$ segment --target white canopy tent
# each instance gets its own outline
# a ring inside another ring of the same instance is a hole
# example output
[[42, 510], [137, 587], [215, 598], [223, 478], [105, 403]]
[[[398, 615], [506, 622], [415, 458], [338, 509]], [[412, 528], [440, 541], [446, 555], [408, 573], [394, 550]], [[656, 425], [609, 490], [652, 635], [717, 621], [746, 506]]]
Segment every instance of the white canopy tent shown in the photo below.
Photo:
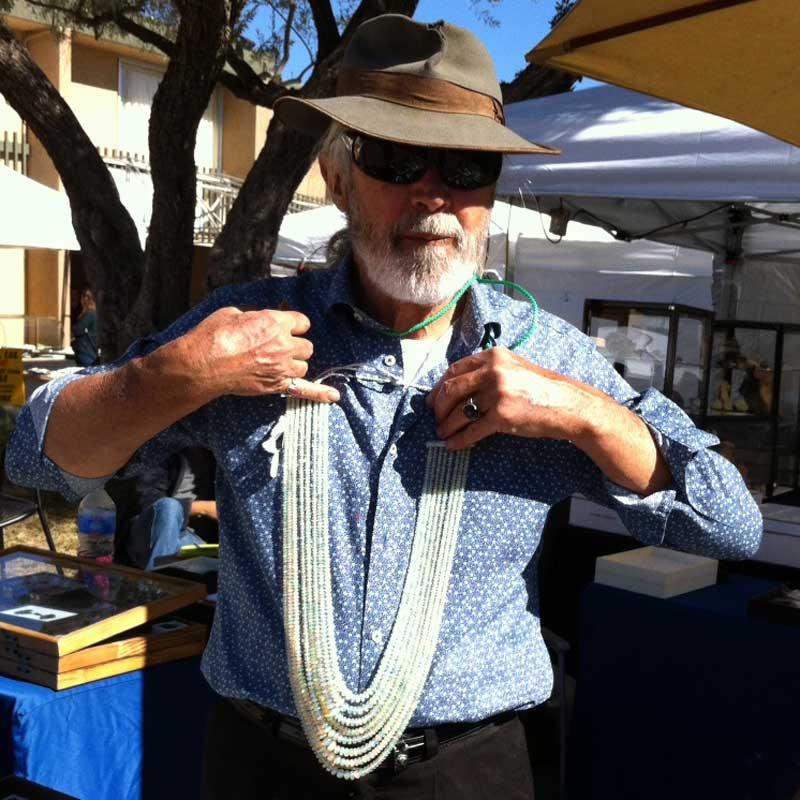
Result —
[[[800, 262], [800, 149], [729, 120], [610, 85], [513, 104], [507, 108], [508, 125], [525, 137], [562, 148], [561, 157], [509, 156], [498, 186], [499, 196], [517, 198], [555, 214], [562, 229], [567, 219], [599, 225], [622, 240], [645, 238], [711, 251], [725, 276], [716, 284], [719, 289], [740, 287], [743, 266]], [[718, 312], [726, 316], [735, 311], [736, 292], [729, 292], [727, 298], [720, 298]], [[800, 296], [800, 270], [783, 270], [781, 280], [792, 282], [792, 292]], [[572, 221], [566, 227], [565, 240], [572, 238]]]
[[4, 198], [3, 209], [0, 219], [0, 247], [27, 248], [39, 248], [76, 251], [80, 248], [73, 229], [70, 205], [66, 194], [59, 193], [4, 166], [0, 166], [0, 195]]
[[[500, 181], [498, 193], [554, 213], [556, 230], [565, 230], [565, 243], [572, 239], [577, 221], [592, 223], [624, 239], [656, 239], [714, 253], [716, 316], [767, 322], [800, 322], [800, 149], [731, 121], [623, 89], [607, 86], [523, 102], [507, 107], [508, 125], [527, 138], [562, 148], [561, 157], [508, 157]], [[766, 536], [756, 559], [800, 567], [797, 508], [764, 504]], [[619, 522], [592, 505], [580, 501], [572, 504], [572, 524], [620, 532]], [[796, 349], [784, 349], [783, 369], [789, 400], [783, 408], [784, 420], [797, 418], [791, 393], [798, 362]], [[743, 452], [743, 464], [759, 446], [746, 427], [735, 429], [731, 424], [724, 434]], [[754, 335], [748, 345], [752, 355], [775, 344]], [[755, 458], [769, 458], [765, 449]]]
[[[584, 299], [622, 297], [626, 299], [676, 303], [711, 308], [711, 255], [697, 251], [648, 241], [623, 244], [598, 227], [577, 223], [570, 225], [569, 237], [560, 240], [546, 233], [550, 223], [549, 216], [499, 201], [493, 207], [487, 268], [520, 283], [533, 292], [543, 307], [580, 327]], [[273, 261], [281, 266], [324, 265], [328, 240], [347, 224], [344, 215], [332, 205], [285, 216]]]

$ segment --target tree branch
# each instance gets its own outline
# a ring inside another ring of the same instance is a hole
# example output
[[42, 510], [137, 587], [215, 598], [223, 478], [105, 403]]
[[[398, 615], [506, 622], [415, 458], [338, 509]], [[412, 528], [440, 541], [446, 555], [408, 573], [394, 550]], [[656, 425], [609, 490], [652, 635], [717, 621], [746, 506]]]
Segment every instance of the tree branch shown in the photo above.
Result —
[[[302, 44], [306, 50], [310, 61], [312, 65], [316, 59], [311, 47], [300, 29], [292, 24], [291, 26], [287, 25], [286, 31], [290, 30]], [[281, 17], [287, 23], [287, 17], [284, 13], [282, 9], [274, 3], [270, 2], [269, 5], [273, 13]]]
[[342, 37], [343, 40], [348, 40], [357, 27], [364, 22], [376, 16], [387, 13], [398, 13], [411, 17], [415, 13], [419, 0], [362, 0], [349, 22]]
[[167, 57], [172, 58], [175, 52], [175, 43], [167, 37], [142, 24], [136, 22], [130, 18], [123, 15], [118, 15], [113, 21], [121, 30], [138, 38], [142, 41], [155, 47], [163, 52]]
[[281, 60], [275, 67], [271, 79], [272, 82], [277, 82], [280, 78], [285, 67], [289, 59], [291, 47], [291, 36], [293, 23], [297, 8], [296, 0], [290, 3], [284, 32], [283, 51]]
[[96, 31], [109, 24], [114, 24], [123, 31], [132, 35], [162, 51], [166, 56], [171, 57], [174, 53], [174, 44], [170, 39], [147, 26], [137, 22], [126, 15], [126, 12], [134, 12], [138, 6], [121, 6], [113, 5], [107, 12], [89, 15], [82, 12], [79, 7], [64, 6], [45, 0], [28, 0], [30, 5], [44, 10], [48, 10], [63, 14], [76, 24], [90, 28]]
[[341, 39], [340, 35], [330, 0], [308, 0], [312, 13], [318, 41], [317, 56], [317, 61], [323, 60], [335, 50]]
[[226, 54], [227, 63], [234, 70], [235, 75], [222, 71], [218, 80], [227, 88], [238, 97], [248, 100], [254, 104], [271, 108], [275, 101], [290, 91], [281, 84], [270, 81], [265, 83], [240, 54], [231, 47]]

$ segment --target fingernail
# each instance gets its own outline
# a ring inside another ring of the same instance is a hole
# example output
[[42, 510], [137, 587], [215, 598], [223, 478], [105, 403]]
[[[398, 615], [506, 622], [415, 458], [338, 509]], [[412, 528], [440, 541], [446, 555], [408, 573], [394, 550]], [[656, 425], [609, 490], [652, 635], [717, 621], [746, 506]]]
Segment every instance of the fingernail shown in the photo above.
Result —
[[328, 397], [331, 402], [338, 402], [340, 399], [340, 394], [337, 390], [333, 389], [328, 391]]

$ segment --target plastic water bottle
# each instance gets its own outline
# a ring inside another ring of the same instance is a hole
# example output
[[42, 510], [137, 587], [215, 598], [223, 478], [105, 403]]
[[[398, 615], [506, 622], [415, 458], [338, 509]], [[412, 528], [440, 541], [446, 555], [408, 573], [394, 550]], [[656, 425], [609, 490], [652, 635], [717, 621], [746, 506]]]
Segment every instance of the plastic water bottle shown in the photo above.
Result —
[[78, 513], [78, 556], [104, 563], [111, 563], [113, 559], [116, 522], [116, 507], [114, 502], [105, 490], [99, 488], [85, 496], [79, 504]]

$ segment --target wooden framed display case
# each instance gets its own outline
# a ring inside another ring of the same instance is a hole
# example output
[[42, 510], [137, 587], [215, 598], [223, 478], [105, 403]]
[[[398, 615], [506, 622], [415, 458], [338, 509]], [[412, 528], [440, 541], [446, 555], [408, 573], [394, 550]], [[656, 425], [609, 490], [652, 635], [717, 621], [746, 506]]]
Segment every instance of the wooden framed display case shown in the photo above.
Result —
[[207, 592], [202, 584], [115, 565], [108, 565], [28, 547], [15, 547], [0, 551], [0, 672], [24, 680], [59, 689], [201, 653], [205, 642], [205, 626], [175, 618], [159, 620], [163, 616], [204, 598]]
[[800, 325], [724, 320], [713, 322], [713, 333], [708, 367], [705, 427], [720, 437], [720, 452], [737, 465], [751, 490], [764, 498], [791, 505], [800, 504], [798, 488], [800, 429]]
[[696, 420], [702, 419], [706, 395], [707, 363], [711, 332], [712, 312], [697, 308], [673, 304], [595, 300], [587, 300], [584, 306], [584, 331], [594, 339], [600, 351], [639, 393], [653, 387], [672, 399]]

